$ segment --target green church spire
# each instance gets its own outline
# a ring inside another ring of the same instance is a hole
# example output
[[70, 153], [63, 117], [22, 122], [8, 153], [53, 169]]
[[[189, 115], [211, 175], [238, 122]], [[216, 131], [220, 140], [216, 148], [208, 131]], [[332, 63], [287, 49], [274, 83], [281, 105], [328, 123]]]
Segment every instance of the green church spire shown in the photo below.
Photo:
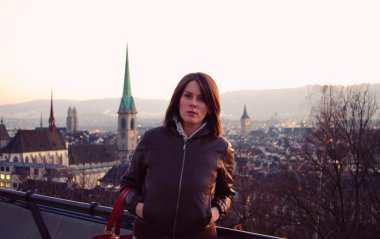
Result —
[[124, 83], [123, 94], [121, 100], [118, 113], [119, 112], [125, 112], [136, 113], [136, 110], [134, 102], [131, 91], [130, 80], [129, 68], [128, 51], [128, 47], [127, 45], [126, 56], [125, 70]]

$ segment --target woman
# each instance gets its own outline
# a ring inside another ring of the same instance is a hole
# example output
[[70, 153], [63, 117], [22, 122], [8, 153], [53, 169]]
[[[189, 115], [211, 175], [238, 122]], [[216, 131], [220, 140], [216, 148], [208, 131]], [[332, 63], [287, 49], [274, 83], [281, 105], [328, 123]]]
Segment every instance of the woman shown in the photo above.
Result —
[[125, 201], [127, 210], [137, 216], [134, 226], [134, 235], [137, 239], [156, 238], [216, 238], [215, 222], [224, 216], [229, 208], [234, 194], [232, 176], [234, 164], [234, 152], [229, 142], [221, 136], [222, 132], [220, 117], [220, 102], [218, 89], [216, 84], [210, 76], [204, 73], [190, 73], [182, 78], [175, 89], [165, 115], [163, 126], [151, 129], [144, 133], [135, 150], [129, 170], [121, 179], [121, 190], [126, 187], [134, 188], [134, 193], [129, 193]]

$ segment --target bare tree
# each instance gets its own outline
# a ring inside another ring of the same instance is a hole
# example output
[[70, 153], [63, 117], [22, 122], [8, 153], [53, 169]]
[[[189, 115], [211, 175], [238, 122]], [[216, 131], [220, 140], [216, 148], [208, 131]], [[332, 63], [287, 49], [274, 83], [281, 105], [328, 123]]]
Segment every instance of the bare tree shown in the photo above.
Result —
[[306, 139], [303, 148], [298, 152], [299, 160], [299, 167], [291, 173], [297, 183], [287, 186], [287, 194], [294, 215], [298, 220], [297, 230], [304, 230], [304, 236], [311, 238], [337, 238], [341, 239], [358, 238], [377, 238], [379, 231], [379, 169], [378, 165], [379, 153], [379, 132], [375, 118], [378, 109], [376, 101], [375, 93], [371, 91], [368, 85], [361, 85], [348, 87], [328, 86], [322, 87], [319, 100], [312, 105], [311, 118], [313, 127]]
[[243, 172], [249, 168], [245, 167], [240, 170], [244, 173], [235, 177], [235, 182], [234, 186], [238, 194], [234, 198], [229, 216], [235, 224], [238, 223], [243, 230], [270, 235], [283, 236], [289, 234], [284, 234], [285, 230], [282, 228], [290, 226], [289, 218], [285, 212], [288, 203], [282, 196], [283, 194], [282, 189], [283, 178], [279, 173], [267, 174], [251, 171], [246, 173]]
[[250, 226], [252, 222], [252, 217], [254, 213], [254, 209], [253, 206], [255, 198], [253, 193], [254, 193], [254, 183], [251, 176], [245, 175], [236, 177], [235, 186], [238, 193], [235, 197], [232, 206], [232, 210], [233, 218], [241, 225], [243, 230], [250, 230]]

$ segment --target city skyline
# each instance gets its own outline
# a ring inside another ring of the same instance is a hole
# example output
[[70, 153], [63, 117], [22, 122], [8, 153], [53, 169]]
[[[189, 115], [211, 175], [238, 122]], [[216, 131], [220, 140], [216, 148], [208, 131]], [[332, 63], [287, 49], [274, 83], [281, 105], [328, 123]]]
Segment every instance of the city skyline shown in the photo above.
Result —
[[245, 89], [262, 89], [291, 88], [314, 84], [337, 84], [380, 83], [380, 73], [377, 69], [380, 62], [380, 34], [377, 30], [380, 23], [380, 3], [373, 1], [360, 2], [348, 1], [319, 1], [314, 3], [301, 1], [267, 1], [259, 2], [239, 1], [232, 4], [225, 1], [193, 1], [189, 2], [163, 1], [157, 3], [153, 1], [116, 1], [105, 4], [100, 1], [63, 2], [31, 1], [0, 1], [0, 27], [2, 34], [0, 41], [0, 105], [50, 98], [50, 88], [53, 89], [54, 99], [88, 100], [121, 96], [124, 77], [125, 52], [128, 45], [132, 93], [134, 97], [150, 99], [169, 99], [176, 84], [186, 73], [202, 70], [215, 78], [221, 93]]

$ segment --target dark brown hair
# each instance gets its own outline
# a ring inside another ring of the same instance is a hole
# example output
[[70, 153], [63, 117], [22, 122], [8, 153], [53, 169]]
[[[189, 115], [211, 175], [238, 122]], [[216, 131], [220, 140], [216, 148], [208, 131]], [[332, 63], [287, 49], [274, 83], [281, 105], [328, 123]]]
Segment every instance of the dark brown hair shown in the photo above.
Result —
[[191, 73], [184, 76], [177, 85], [172, 96], [164, 118], [163, 125], [168, 128], [175, 128], [175, 124], [173, 121], [173, 117], [175, 116], [179, 119], [181, 119], [179, 113], [179, 102], [185, 89], [189, 82], [194, 81], [198, 83], [203, 97], [206, 103], [208, 110], [205, 120], [207, 122], [207, 126], [210, 130], [215, 136], [221, 136], [223, 132], [220, 117], [220, 100], [218, 87], [212, 77], [206, 74], [201, 72]]

